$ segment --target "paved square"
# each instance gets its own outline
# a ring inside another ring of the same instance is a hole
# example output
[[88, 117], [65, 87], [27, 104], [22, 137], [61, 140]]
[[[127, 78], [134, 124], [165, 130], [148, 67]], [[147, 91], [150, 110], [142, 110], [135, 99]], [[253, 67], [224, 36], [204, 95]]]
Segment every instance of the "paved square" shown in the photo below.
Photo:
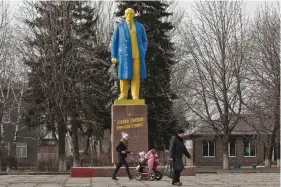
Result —
[[[2, 175], [0, 178], [0, 187], [166, 187], [171, 186], [171, 179], [165, 177], [160, 181], [134, 181], [136, 180], [129, 181], [128, 178], [122, 177], [119, 178], [119, 181], [114, 181], [110, 178], [101, 178], [97, 177], [89, 178], [71, 178], [67, 175], [24, 175]], [[181, 179], [183, 186], [192, 187], [190, 186], [199, 187], [254, 187], [259, 186], [276, 187], [280, 187], [280, 173], [229, 173], [225, 174], [197, 174], [197, 176], [181, 177]]]

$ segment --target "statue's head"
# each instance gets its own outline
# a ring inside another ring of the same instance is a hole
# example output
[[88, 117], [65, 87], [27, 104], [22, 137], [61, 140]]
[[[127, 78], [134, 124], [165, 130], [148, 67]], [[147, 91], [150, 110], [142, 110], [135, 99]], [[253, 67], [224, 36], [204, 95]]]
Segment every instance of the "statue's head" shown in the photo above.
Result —
[[125, 16], [127, 21], [130, 21], [134, 19], [135, 15], [135, 11], [131, 8], [127, 8], [125, 11]]

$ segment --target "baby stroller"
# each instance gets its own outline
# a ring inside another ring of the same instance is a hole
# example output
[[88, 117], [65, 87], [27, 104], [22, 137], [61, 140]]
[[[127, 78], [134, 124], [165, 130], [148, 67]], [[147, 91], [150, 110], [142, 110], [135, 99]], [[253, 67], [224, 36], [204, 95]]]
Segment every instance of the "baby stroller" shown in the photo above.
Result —
[[159, 157], [157, 152], [153, 149], [151, 150], [145, 154], [145, 152], [141, 152], [139, 153], [140, 159], [138, 160], [134, 160], [137, 164], [136, 171], [136, 175], [135, 179], [138, 181], [145, 179], [151, 181], [158, 180], [158, 181], [162, 179], [163, 175], [160, 171], [157, 170], [157, 166], [159, 165]]

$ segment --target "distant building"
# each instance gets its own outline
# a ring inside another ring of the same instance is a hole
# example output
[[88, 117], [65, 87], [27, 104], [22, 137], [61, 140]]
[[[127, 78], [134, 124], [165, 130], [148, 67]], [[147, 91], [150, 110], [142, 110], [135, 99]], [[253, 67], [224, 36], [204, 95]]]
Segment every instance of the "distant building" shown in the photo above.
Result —
[[[3, 133], [4, 150], [0, 154], [2, 159], [1, 166], [1, 170], [6, 170], [9, 159], [10, 161], [11, 167], [24, 167], [28, 166], [35, 167], [37, 158], [37, 147], [40, 134], [39, 129], [31, 129], [27, 126], [21, 120], [21, 113], [25, 105], [26, 104], [22, 101], [19, 106], [19, 103], [22, 92], [21, 91], [22, 84], [14, 84], [13, 86], [14, 90], [10, 90], [6, 89], [2, 90], [3, 98], [4, 98], [6, 107], [1, 109], [3, 110], [1, 114], [2, 118], [3, 129], [0, 129], [0, 132]], [[19, 164], [15, 163], [18, 162]]]
[[[261, 126], [257, 125], [256, 124], [255, 128], [246, 123], [245, 121], [241, 120], [235, 127], [232, 132], [230, 136], [228, 145], [229, 159], [229, 166], [236, 166], [238, 165], [243, 166], [250, 166], [253, 164], [263, 165], [265, 158], [265, 149], [264, 142], [265, 134], [258, 133]], [[193, 161], [195, 166], [223, 166], [223, 149], [222, 144], [212, 127], [206, 124], [196, 121], [190, 122], [192, 128], [186, 129], [185, 140], [192, 140], [193, 154]], [[274, 153], [272, 157], [273, 164], [276, 164], [277, 158], [277, 146], [280, 146], [280, 141], [274, 148]]]
[[47, 161], [51, 160], [56, 161], [58, 160], [58, 141], [55, 136], [54, 138], [51, 132], [50, 132], [48, 133], [47, 133], [41, 137], [40, 138], [38, 142], [38, 146], [37, 161]]

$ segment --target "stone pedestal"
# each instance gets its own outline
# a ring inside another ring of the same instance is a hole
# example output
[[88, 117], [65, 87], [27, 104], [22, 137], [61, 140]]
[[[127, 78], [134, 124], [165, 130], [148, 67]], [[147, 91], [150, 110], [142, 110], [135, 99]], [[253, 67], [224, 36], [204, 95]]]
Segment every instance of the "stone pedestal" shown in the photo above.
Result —
[[[118, 163], [118, 154], [115, 149], [122, 137], [121, 132], [123, 131], [129, 134], [129, 139], [128, 150], [133, 152], [137, 154], [139, 152], [143, 151], [148, 152], [148, 138], [147, 107], [144, 103], [144, 100], [124, 100], [124, 102], [121, 100], [116, 102], [112, 107], [112, 116], [111, 137], [112, 163]], [[129, 163], [134, 161], [129, 158], [127, 160]]]

